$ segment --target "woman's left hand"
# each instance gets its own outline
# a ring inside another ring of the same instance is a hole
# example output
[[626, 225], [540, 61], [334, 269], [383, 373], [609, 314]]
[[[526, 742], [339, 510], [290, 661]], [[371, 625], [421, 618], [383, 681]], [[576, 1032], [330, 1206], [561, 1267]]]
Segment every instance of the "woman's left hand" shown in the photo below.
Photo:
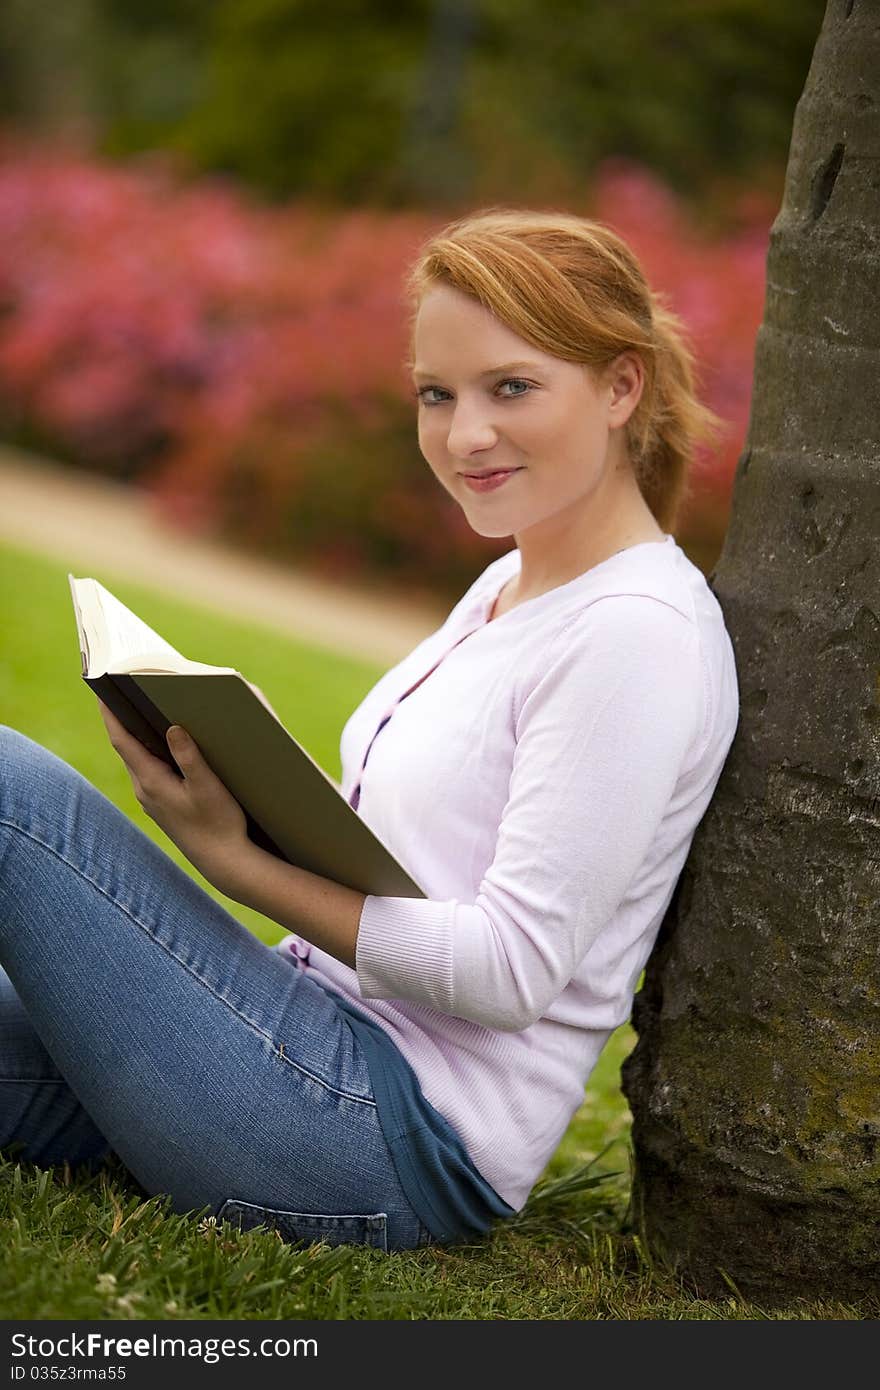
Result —
[[245, 813], [206, 762], [194, 740], [179, 726], [172, 726], [167, 735], [168, 746], [184, 777], [180, 778], [160, 758], [152, 754], [128, 731], [99, 698], [99, 708], [113, 747], [126, 766], [139, 804], [209, 882], [220, 888], [223, 872], [249, 843]]

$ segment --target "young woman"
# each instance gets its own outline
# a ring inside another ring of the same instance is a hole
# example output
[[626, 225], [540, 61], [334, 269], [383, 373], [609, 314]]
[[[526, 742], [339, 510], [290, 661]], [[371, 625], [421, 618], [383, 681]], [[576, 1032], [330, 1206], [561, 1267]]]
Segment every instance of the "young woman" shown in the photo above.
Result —
[[248, 841], [243, 813], [191, 743], [168, 734], [182, 781], [101, 709], [113, 746], [128, 767], [139, 802], [210, 883], [289, 930], [277, 947], [263, 945], [72, 767], [16, 730], [0, 729], [0, 1146], [17, 1143], [36, 1164], [100, 1162], [112, 1149], [148, 1194], [169, 1193], [175, 1210], [276, 1227], [283, 1236], [401, 1249], [471, 1237], [522, 1206], [566, 1130], [606, 1038], [628, 1018], [634, 989], [734, 737], [739, 699], [732, 648], [716, 597], [672, 536], [696, 442], [715, 422], [697, 399], [681, 326], [652, 293], [631, 249], [605, 225], [562, 214], [491, 210], [454, 222], [426, 244], [408, 279], [420, 451], [479, 536], [514, 538], [515, 546], [486, 567], [439, 628], [376, 684], [342, 730], [343, 792], [427, 892], [425, 900], [364, 895], [280, 861]]

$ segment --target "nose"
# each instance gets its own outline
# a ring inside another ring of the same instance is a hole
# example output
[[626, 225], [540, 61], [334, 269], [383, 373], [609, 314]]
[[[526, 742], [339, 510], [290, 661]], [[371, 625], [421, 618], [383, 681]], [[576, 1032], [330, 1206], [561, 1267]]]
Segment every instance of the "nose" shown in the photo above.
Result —
[[494, 447], [497, 440], [497, 433], [484, 407], [475, 402], [469, 403], [459, 399], [453, 410], [447, 437], [447, 448], [450, 454], [462, 459], [468, 459], [473, 453]]

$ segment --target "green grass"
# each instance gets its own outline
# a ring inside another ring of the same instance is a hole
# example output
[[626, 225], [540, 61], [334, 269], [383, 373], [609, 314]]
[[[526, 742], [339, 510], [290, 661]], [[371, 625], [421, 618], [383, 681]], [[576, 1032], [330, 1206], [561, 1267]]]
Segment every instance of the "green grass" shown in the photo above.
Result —
[[[861, 1318], [857, 1307], [795, 1301], [786, 1309], [763, 1310], [735, 1295], [707, 1303], [651, 1261], [626, 1223], [629, 1180], [629, 1113], [620, 1090], [620, 1066], [635, 1038], [626, 1025], [609, 1040], [577, 1113], [524, 1211], [474, 1244], [385, 1255], [362, 1248], [291, 1247], [267, 1230], [246, 1232], [172, 1212], [166, 1196], [147, 1199], [115, 1158], [96, 1175], [19, 1163], [12, 1151], [0, 1156], [0, 1318], [141, 1319], [233, 1318], [310, 1319], [649, 1319]], [[0, 717], [76, 766], [182, 866], [190, 867], [137, 804], [125, 769], [107, 741], [94, 697], [83, 684], [65, 566], [0, 546], [0, 593], [4, 602], [0, 643]], [[381, 668], [325, 653], [263, 629], [179, 604], [110, 573], [93, 574], [191, 659], [235, 666], [263, 689], [281, 717], [331, 775], [339, 778], [338, 739], [344, 720], [381, 673]], [[272, 944], [284, 934], [276, 924], [214, 893], [257, 937]]]

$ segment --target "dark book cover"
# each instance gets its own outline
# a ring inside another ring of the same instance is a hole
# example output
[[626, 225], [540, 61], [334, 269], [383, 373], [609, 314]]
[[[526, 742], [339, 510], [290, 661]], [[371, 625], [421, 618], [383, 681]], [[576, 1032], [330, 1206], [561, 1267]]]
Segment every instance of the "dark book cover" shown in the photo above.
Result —
[[250, 838], [259, 846], [290, 863], [364, 893], [388, 896], [425, 897], [424, 891], [343, 796], [339, 788], [290, 733], [239, 672], [221, 669], [203, 672], [110, 672], [89, 676], [89, 660], [74, 591], [84, 681], [134, 737], [181, 776], [165, 739], [170, 724], [179, 724], [192, 735], [205, 759], [245, 812]]

